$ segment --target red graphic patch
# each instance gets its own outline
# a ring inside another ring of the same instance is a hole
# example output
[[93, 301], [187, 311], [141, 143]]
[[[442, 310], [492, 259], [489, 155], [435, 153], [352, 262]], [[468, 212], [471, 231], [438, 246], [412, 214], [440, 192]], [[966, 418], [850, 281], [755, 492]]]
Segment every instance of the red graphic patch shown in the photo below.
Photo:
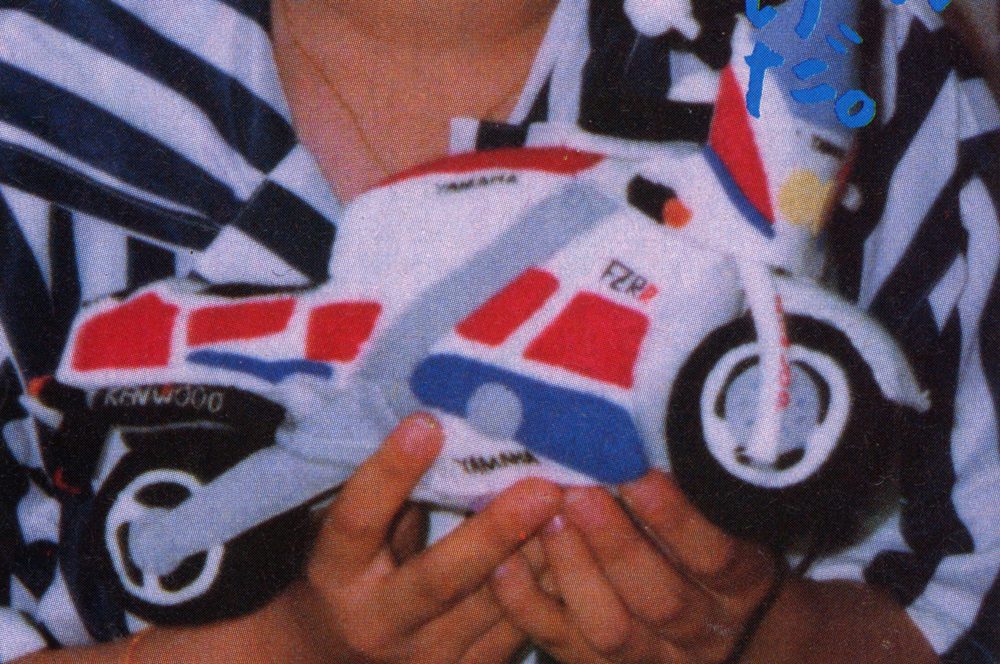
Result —
[[172, 332], [179, 309], [175, 305], [164, 302], [156, 293], [149, 293], [85, 322], [78, 331], [73, 352], [72, 365], [75, 370], [86, 371], [117, 368], [124, 369], [163, 367], [169, 363]]
[[742, 91], [731, 66], [722, 71], [718, 97], [710, 131], [709, 144], [722, 161], [741, 191], [755, 208], [772, 224], [775, 220], [767, 175], [754, 136]]
[[351, 362], [359, 355], [362, 345], [370, 337], [381, 312], [381, 305], [374, 302], [345, 302], [320, 306], [312, 311], [309, 320], [306, 341], [306, 359], [320, 361]]
[[295, 302], [291, 297], [286, 299], [214, 306], [202, 308], [192, 312], [188, 324], [187, 343], [192, 346], [197, 346], [228, 341], [252, 339], [276, 334], [284, 330], [293, 313]]
[[530, 170], [566, 175], [571, 175], [596, 165], [604, 159], [602, 155], [563, 148], [536, 147], [532, 148], [510, 148], [466, 153], [445, 158], [421, 165], [393, 176], [383, 181], [380, 186], [386, 186], [409, 179], [431, 174], [460, 174], [489, 169]]
[[489, 299], [486, 303], [457, 326], [456, 331], [464, 338], [495, 347], [500, 345], [518, 328], [540, 309], [558, 289], [560, 283], [551, 273], [532, 268], [526, 271], [503, 289]]
[[565, 369], [596, 380], [630, 389], [634, 381], [634, 367], [643, 341], [649, 329], [649, 319], [642, 313], [592, 293], [579, 293], [552, 323], [525, 351], [525, 358]]

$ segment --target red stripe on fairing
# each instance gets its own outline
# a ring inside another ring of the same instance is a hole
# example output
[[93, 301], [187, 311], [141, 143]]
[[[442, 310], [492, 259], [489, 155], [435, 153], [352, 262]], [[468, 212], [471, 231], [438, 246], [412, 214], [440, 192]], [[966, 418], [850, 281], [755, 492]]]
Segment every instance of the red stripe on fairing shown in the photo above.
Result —
[[757, 210], [771, 223], [776, 223], [767, 175], [750, 122], [743, 93], [731, 67], [727, 66], [721, 73], [719, 91], [710, 131], [709, 144], [721, 160], [743, 194]]
[[275, 334], [285, 330], [294, 310], [295, 302], [291, 297], [286, 299], [214, 306], [195, 310], [190, 316], [188, 326], [187, 343], [192, 346], [196, 346], [229, 341], [254, 339]]
[[491, 169], [529, 170], [566, 175], [571, 175], [595, 166], [604, 159], [604, 155], [556, 147], [530, 147], [528, 148], [511, 148], [465, 153], [430, 162], [402, 172], [384, 180], [380, 186], [385, 186], [409, 179], [432, 174], [460, 174]]
[[380, 303], [361, 301], [336, 303], [320, 306], [311, 312], [308, 327], [306, 341], [306, 359], [327, 362], [351, 362], [360, 354], [362, 346], [370, 337], [382, 310]]
[[547, 272], [536, 269], [529, 269], [492, 297], [481, 307], [458, 325], [455, 330], [464, 338], [495, 347], [500, 345], [518, 328], [536, 313], [558, 289], [559, 283], [555, 276]]
[[524, 352], [527, 359], [562, 368], [596, 380], [629, 389], [633, 386], [635, 364], [650, 324], [648, 317], [638, 311], [611, 301], [593, 293], [584, 292], [577, 295], [560, 314]]
[[149, 293], [106, 312], [95, 316], [82, 324], [76, 336], [72, 353], [72, 368], [79, 371], [89, 371], [105, 369], [130, 369], [160, 367], [168, 365], [170, 356], [172, 332], [179, 310], [175, 305], [165, 302], [155, 293]]

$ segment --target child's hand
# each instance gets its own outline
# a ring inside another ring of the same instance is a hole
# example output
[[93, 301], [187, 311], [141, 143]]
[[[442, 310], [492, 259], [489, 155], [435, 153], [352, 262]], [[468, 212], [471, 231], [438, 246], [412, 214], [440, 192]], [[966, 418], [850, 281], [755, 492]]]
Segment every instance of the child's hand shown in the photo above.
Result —
[[441, 428], [429, 417], [420, 415], [407, 419], [350, 479], [330, 507], [303, 582], [282, 598], [288, 621], [299, 626], [302, 639], [312, 645], [320, 661], [472, 663], [505, 662], [522, 643], [523, 635], [505, 620], [486, 583], [496, 566], [518, 549], [527, 538], [553, 518], [560, 508], [561, 492], [551, 484], [535, 480], [524, 481], [504, 492], [482, 511], [435, 545], [398, 564], [386, 541], [395, 519], [413, 488], [442, 448]]
[[637, 482], [622, 487], [622, 495], [634, 513], [672, 553], [662, 553], [637, 528], [608, 492], [597, 488], [567, 489], [564, 511], [549, 524], [540, 540], [560, 598], [554, 598], [535, 580], [531, 569], [539, 564], [518, 551], [497, 571], [492, 587], [509, 620], [560, 661], [571, 664], [720, 662], [733, 648], [747, 618], [772, 586], [776, 567], [773, 556], [752, 544], [734, 540], [706, 521], [686, 500], [673, 482], [655, 470]]

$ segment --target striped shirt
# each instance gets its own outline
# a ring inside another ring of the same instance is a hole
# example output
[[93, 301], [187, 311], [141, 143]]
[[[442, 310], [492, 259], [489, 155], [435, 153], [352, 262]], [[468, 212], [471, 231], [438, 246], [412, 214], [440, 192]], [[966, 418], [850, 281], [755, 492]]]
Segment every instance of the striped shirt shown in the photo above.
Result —
[[[313, 160], [296, 139], [270, 47], [268, 0], [188, 0], [177, 4], [138, 0], [14, 0], [0, 3], [0, 426], [0, 663], [42, 647], [71, 646], [115, 638], [138, 626], [128, 616], [81, 597], [78, 581], [88, 570], [66, 541], [73, 538], [73, 505], [61, 500], [43, 470], [38, 431], [17, 398], [28, 379], [53, 372], [79, 303], [196, 268], [209, 278], [287, 284], [324, 281], [340, 208]], [[809, 573], [817, 579], [859, 579], [888, 588], [947, 662], [984, 662], [1000, 660], [1000, 450], [997, 431], [1000, 414], [1000, 160], [995, 156], [1000, 124], [994, 100], [957, 43], [922, 0], [899, 6], [888, 0], [870, 7], [866, 48], [880, 102], [880, 118], [863, 133], [849, 197], [835, 213], [827, 238], [831, 282], [874, 314], [902, 343], [935, 404], [922, 437], [903, 453], [900, 508], [860, 545], [816, 561]], [[627, 142], [705, 141], [712, 104], [678, 94], [676, 82], [692, 58], [669, 39], [639, 37], [617, 1], [562, 0], [509, 124], [481, 123], [455, 137], [457, 149], [522, 144], [533, 121], [555, 120]], [[733, 26], [720, 19], [711, 28], [726, 36]]]

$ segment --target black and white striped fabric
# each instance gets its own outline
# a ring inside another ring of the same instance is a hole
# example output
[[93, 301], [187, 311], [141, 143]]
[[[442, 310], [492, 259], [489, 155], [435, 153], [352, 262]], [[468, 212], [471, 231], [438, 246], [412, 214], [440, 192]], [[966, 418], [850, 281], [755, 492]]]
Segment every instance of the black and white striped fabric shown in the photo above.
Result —
[[[5, 445], [0, 445], [0, 663], [39, 648], [88, 643], [117, 635], [103, 626], [124, 620], [76, 597], [74, 579], [87, 572], [60, 543], [73, 518], [42, 470], [40, 432], [19, 405], [17, 397], [29, 379], [52, 372], [79, 302], [196, 269], [207, 278], [301, 285], [324, 280], [340, 207], [293, 132], [270, 48], [268, 0], [187, 0], [181, 4], [140, 0], [0, 0], [0, 424]], [[850, 196], [836, 214], [828, 237], [832, 280], [881, 319], [903, 343], [935, 401], [922, 438], [905, 453], [901, 508], [864, 543], [814, 564], [815, 577], [864, 580], [890, 588], [947, 662], [988, 662], [1000, 659], [1000, 458], [997, 431], [1000, 405], [1000, 163], [990, 142], [1000, 139], [1000, 118], [989, 92], [933, 13], [887, 0], [873, 7], [868, 25], [885, 30], [867, 35], [870, 61], [882, 64], [880, 118], [861, 140]], [[548, 120], [576, 123], [588, 131], [639, 142], [704, 141], [712, 108], [708, 101], [679, 94], [675, 81], [685, 69], [729, 54], [679, 52], [669, 38], [651, 39], [636, 35], [617, 0], [562, 0], [510, 124], [479, 124], [469, 142], [482, 149], [525, 142], [529, 122]], [[723, 15], [710, 28], [725, 38], [733, 25]]]

